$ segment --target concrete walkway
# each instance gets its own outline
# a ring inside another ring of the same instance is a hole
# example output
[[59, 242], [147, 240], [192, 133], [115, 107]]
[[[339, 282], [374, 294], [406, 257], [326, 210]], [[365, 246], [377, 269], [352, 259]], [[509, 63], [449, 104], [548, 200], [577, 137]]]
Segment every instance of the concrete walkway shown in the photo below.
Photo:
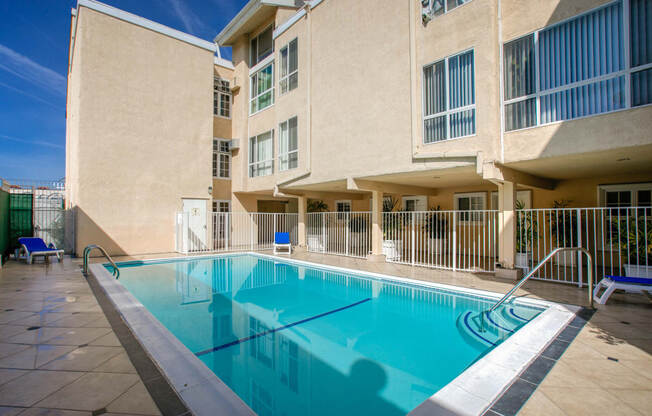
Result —
[[9, 261], [0, 271], [0, 416], [21, 414], [25, 416], [42, 415], [74, 416], [93, 415], [159, 415], [160, 413], [111, 327], [84, 277], [80, 272], [79, 262], [66, 257], [62, 264], [54, 260], [49, 264], [39, 263], [31, 265]]

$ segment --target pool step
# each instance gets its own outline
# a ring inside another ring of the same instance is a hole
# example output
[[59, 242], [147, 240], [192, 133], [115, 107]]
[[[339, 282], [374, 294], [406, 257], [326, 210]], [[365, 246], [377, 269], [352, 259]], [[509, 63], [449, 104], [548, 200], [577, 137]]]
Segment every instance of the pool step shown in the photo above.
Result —
[[514, 307], [510, 305], [506, 305], [502, 307], [499, 313], [504, 320], [517, 327], [517, 328], [525, 324], [531, 320], [540, 312], [536, 310], [522, 309], [518, 311], [515, 311]]
[[481, 348], [492, 347], [497, 345], [518, 329], [524, 322], [516, 322], [506, 319], [499, 313], [484, 314], [484, 322], [483, 324], [481, 314], [475, 311], [465, 311], [457, 318], [457, 326], [464, 339], [471, 344]]

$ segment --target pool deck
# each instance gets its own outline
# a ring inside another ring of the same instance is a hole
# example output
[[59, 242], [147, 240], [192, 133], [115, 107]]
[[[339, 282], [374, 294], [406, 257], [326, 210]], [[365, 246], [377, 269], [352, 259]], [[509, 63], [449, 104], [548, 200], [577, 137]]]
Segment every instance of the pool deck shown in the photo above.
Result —
[[[66, 258], [63, 263], [38, 264], [30, 265], [9, 261], [0, 271], [0, 415], [126, 415], [156, 415], [160, 413], [101, 308], [79, 267], [79, 260]], [[607, 306], [598, 305], [597, 311], [571, 342], [558, 360], [538, 360], [546, 368], [536, 373], [546, 375], [543, 380], [522, 381], [509, 390], [516, 397], [534, 391], [519, 415], [652, 415], [652, 304], [642, 295], [613, 294]], [[292, 258], [341, 267], [497, 292], [506, 292], [515, 282], [496, 279], [490, 275], [437, 270], [386, 263], [374, 263], [359, 259], [310, 253], [294, 253]], [[530, 281], [516, 294], [558, 302], [588, 306], [587, 289], [545, 282]], [[486, 414], [509, 414], [510, 397], [503, 397], [506, 411]], [[138, 259], [176, 256], [172, 255], [138, 256]], [[122, 262], [131, 258], [115, 258]], [[50, 412], [42, 409], [57, 409]]]

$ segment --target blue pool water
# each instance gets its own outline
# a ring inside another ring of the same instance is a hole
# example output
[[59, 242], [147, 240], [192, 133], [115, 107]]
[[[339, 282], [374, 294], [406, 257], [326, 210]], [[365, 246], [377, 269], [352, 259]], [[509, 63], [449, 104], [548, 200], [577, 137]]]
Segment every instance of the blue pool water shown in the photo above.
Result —
[[407, 413], [451, 381], [484, 354], [539, 313], [541, 309], [511, 304], [493, 315], [487, 331], [479, 333], [472, 323], [474, 315], [491, 305], [491, 300], [462, 293], [354, 275], [249, 254], [146, 263], [126, 263], [121, 265], [120, 282], [173, 334], [259, 415], [398, 415]]

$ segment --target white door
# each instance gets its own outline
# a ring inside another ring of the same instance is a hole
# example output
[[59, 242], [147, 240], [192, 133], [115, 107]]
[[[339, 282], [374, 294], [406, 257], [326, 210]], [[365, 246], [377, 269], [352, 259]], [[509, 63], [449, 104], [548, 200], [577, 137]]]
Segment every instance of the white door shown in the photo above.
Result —
[[207, 239], [207, 215], [206, 208], [207, 204], [206, 200], [200, 199], [183, 199], [183, 210], [186, 223], [186, 227], [184, 227], [184, 251], [195, 251], [207, 249], [206, 243]]

